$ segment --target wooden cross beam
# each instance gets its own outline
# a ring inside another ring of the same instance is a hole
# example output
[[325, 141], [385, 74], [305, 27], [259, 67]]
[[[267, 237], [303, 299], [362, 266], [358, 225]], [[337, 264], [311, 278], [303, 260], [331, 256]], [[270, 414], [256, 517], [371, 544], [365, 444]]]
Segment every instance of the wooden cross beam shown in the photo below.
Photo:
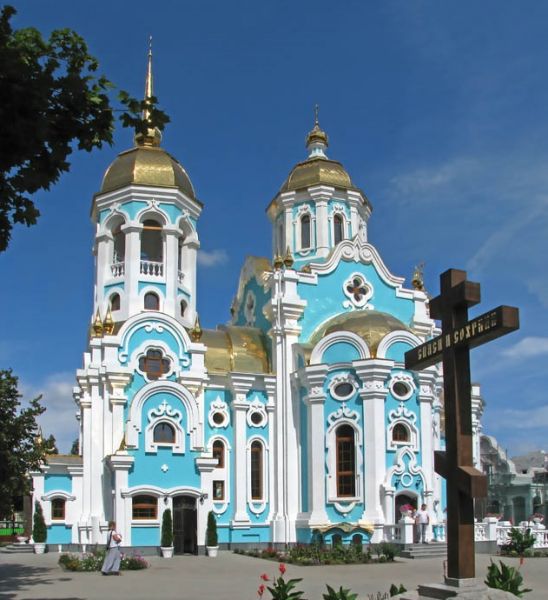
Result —
[[447, 480], [447, 509], [448, 577], [454, 579], [475, 578], [474, 518], [474, 498], [487, 496], [487, 478], [473, 466], [473, 441], [471, 399], [470, 349], [520, 328], [518, 308], [501, 306], [474, 319], [468, 321], [468, 308], [480, 302], [480, 285], [466, 280], [466, 271], [451, 269], [440, 275], [440, 295], [430, 301], [430, 317], [441, 320], [442, 334], [405, 353], [405, 368], [419, 370], [443, 361], [446, 452], [435, 452], [435, 470]]

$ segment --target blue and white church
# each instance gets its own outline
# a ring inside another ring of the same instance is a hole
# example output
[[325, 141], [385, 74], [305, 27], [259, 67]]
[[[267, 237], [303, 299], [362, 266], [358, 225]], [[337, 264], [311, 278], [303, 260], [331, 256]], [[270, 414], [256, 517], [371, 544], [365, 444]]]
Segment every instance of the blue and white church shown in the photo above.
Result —
[[[428, 315], [428, 299], [418, 275], [408, 287], [403, 278], [392, 274], [367, 236], [372, 204], [339, 162], [328, 157], [328, 137], [316, 121], [306, 140], [307, 156], [291, 172], [268, 206], [274, 259], [248, 257], [242, 268], [229, 323], [210, 331], [199, 326], [196, 278], [200, 216], [203, 206], [184, 167], [162, 147], [158, 129], [136, 136], [134, 147], [120, 154], [108, 168], [92, 204], [92, 219], [96, 230], [94, 306], [89, 339], [74, 391], [80, 430], [80, 457], [52, 456], [34, 478], [34, 498], [43, 505], [50, 544], [81, 546], [105, 542], [108, 520], [115, 520], [125, 545], [153, 550], [159, 546], [163, 511], [172, 509], [176, 553], [194, 553], [204, 546], [207, 514], [215, 512], [221, 546], [307, 543], [320, 533], [327, 544], [337, 536], [344, 542], [389, 540], [403, 504], [427, 505], [433, 524], [443, 521], [444, 485], [433, 466], [433, 452], [444, 447], [442, 381], [437, 366], [416, 373], [404, 369], [404, 353], [436, 334], [436, 324]], [[482, 403], [478, 386], [474, 386], [473, 401], [476, 458], [479, 466], [479, 440]], [[153, 95], [150, 56], [146, 94]]]

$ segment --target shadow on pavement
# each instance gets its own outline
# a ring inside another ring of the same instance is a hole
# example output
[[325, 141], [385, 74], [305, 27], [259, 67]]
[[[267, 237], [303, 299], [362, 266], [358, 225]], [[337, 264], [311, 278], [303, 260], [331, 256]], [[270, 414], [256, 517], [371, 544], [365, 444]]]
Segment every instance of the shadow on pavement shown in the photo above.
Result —
[[[20, 596], [21, 592], [28, 591], [35, 585], [46, 585], [64, 581], [70, 581], [70, 578], [62, 577], [56, 577], [52, 573], [50, 568], [46, 567], [35, 567], [27, 565], [15, 563], [5, 563], [0, 565], [0, 599], [4, 600], [13, 599]], [[70, 597], [64, 600], [85, 600], [82, 598]], [[43, 600], [47, 600], [45, 596]], [[59, 599], [59, 596], [54, 597]]]

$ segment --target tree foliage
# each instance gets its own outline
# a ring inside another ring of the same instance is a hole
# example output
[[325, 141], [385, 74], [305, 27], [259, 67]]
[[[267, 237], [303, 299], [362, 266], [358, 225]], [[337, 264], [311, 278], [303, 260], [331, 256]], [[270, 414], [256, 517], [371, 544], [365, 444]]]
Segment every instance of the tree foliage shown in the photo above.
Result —
[[[40, 190], [48, 190], [70, 166], [68, 159], [74, 148], [89, 151], [112, 143], [114, 117], [109, 94], [114, 86], [106, 77], [97, 74], [98, 61], [90, 55], [84, 39], [70, 29], [54, 30], [46, 41], [35, 27], [13, 30], [10, 21], [16, 11], [12, 6], [5, 6], [0, 13], [0, 116], [1, 130], [0, 159], [0, 253], [7, 248], [14, 223], [20, 223], [28, 226], [35, 225], [39, 212], [30, 196]], [[163, 128], [169, 119], [156, 105], [156, 98], [139, 101], [120, 91], [119, 99], [124, 108], [121, 117], [123, 127], [133, 127], [138, 134], [152, 127]], [[147, 109], [146, 119], [137, 111]]]
[[28, 471], [37, 469], [45, 457], [45, 451], [41, 444], [36, 442], [38, 430], [36, 418], [46, 410], [40, 404], [40, 397], [32, 400], [28, 408], [20, 409], [20, 395], [17, 388], [17, 378], [13, 375], [11, 370], [0, 370], [0, 517], [11, 516], [14, 498], [28, 493], [30, 485], [27, 475]]
[[33, 526], [32, 535], [34, 543], [45, 543], [47, 539], [47, 530], [41, 504], [37, 501], [35, 501], [35, 509], [33, 519]]

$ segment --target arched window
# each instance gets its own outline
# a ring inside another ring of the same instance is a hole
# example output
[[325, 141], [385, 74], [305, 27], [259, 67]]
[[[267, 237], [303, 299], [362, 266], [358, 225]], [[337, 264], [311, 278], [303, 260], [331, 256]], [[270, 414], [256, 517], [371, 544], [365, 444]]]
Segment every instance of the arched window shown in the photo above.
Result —
[[115, 311], [120, 310], [120, 295], [117, 293], [115, 293], [111, 295], [110, 300], [110, 307], [111, 311]]
[[149, 349], [146, 354], [139, 359], [139, 370], [146, 375], [147, 379], [152, 380], [157, 380], [164, 374], [170, 371], [171, 362], [169, 358], [164, 358], [160, 350]]
[[311, 247], [311, 222], [310, 215], [304, 214], [301, 218], [300, 227], [301, 225], [301, 248], [306, 249]]
[[357, 533], [352, 536], [352, 544], [361, 549], [363, 545], [363, 538], [361, 534]]
[[339, 547], [343, 545], [342, 540], [342, 536], [339, 534], [334, 534], [331, 539], [333, 548]]
[[52, 520], [65, 520], [65, 508], [66, 500], [63, 498], [54, 498], [51, 502], [51, 516]]
[[185, 314], [187, 307], [187, 303], [185, 300], [181, 300], [180, 305], [180, 316], [184, 318]]
[[121, 224], [115, 227], [112, 232], [113, 238], [113, 263], [123, 263], [125, 259], [125, 233], [121, 229]]
[[394, 442], [409, 442], [409, 430], [405, 425], [401, 423], [397, 423], [394, 427], [392, 431], [392, 438]]
[[344, 239], [344, 224], [342, 216], [336, 213], [333, 220], [334, 234], [334, 244], [338, 244], [340, 242]]
[[225, 464], [225, 450], [224, 443], [220, 440], [215, 440], [212, 447], [213, 458], [216, 458], [218, 462], [217, 468], [224, 468]]
[[155, 220], [149, 219], [144, 221], [143, 226], [143, 230], [141, 236], [141, 260], [155, 262], [163, 262], [163, 250], [162, 227], [160, 223]]
[[356, 474], [355, 465], [355, 438], [353, 428], [349, 425], [342, 425], [336, 429], [336, 436], [337, 492], [337, 496], [342, 497], [351, 497], [355, 496], [355, 478]]
[[147, 292], [144, 297], [144, 308], [147, 310], [159, 310], [159, 298], [157, 294], [153, 292]]
[[251, 498], [254, 500], [262, 500], [263, 496], [263, 446], [258, 440], [251, 443]]
[[153, 435], [153, 439], [154, 443], [165, 444], [175, 444], [175, 430], [171, 424], [165, 422], [161, 422], [154, 426]]
[[134, 496], [132, 500], [132, 517], [134, 520], [145, 519], [157, 519], [157, 497], [146, 495], [140, 495], [138, 496]]

